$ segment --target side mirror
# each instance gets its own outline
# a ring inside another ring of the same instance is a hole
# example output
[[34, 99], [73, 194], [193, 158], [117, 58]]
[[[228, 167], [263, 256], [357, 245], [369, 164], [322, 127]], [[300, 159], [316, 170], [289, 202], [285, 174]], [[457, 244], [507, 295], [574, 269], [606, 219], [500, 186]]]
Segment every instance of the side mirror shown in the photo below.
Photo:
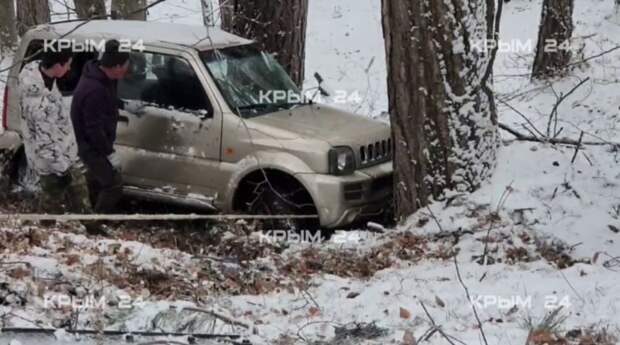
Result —
[[314, 75], [314, 76], [318, 83], [318, 90], [322, 96], [327, 97], [331, 96], [330, 95], [330, 94], [323, 86], [324, 79], [322, 77], [317, 71]]
[[212, 114], [208, 111], [205, 109], [201, 110], [193, 110], [187, 111], [190, 113], [195, 116], [202, 121], [204, 121], [213, 118], [213, 114]]
[[323, 83], [324, 80], [320, 74], [317, 71], [314, 75], [315, 78], [319, 84]]

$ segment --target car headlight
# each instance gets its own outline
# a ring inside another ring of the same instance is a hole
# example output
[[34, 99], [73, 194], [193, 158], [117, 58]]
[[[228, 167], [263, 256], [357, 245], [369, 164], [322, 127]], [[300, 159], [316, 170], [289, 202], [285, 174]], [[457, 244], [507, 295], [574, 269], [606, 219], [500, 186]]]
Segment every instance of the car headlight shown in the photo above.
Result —
[[330, 150], [329, 155], [329, 170], [330, 174], [337, 175], [345, 175], [353, 173], [355, 170], [355, 157], [352, 148], [345, 146], [339, 146], [341, 147], [336, 147]]

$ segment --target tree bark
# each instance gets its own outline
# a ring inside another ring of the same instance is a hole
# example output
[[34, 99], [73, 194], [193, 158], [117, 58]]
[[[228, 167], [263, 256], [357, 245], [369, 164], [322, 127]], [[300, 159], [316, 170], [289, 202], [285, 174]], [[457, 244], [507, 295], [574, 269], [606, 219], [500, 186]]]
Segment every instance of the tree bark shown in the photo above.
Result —
[[21, 36], [29, 29], [34, 26], [50, 22], [50, 10], [48, 0], [17, 0], [17, 29], [20, 36]]
[[226, 1], [220, 0], [223, 5], [222, 10], [222, 28], [227, 31], [243, 37], [257, 41], [260, 48], [275, 55], [278, 61], [282, 64], [296, 84], [301, 87], [304, 81], [305, 41], [307, 24], [308, 0], [283, 0], [261, 1], [233, 0]]
[[571, 58], [570, 42], [573, 31], [573, 20], [574, 0], [543, 0], [541, 20], [535, 57], [532, 72], [532, 78], [540, 78], [560, 76], [564, 74]]
[[5, 49], [11, 49], [15, 46], [17, 37], [16, 36], [16, 22], [14, 2], [13, 0], [0, 0], [0, 56]]
[[[140, 20], [144, 21], [147, 19], [147, 15], [146, 10], [138, 11], [147, 7], [147, 0], [112, 0], [112, 4], [111, 9], [118, 15], [119, 19], [136, 20]], [[134, 12], [139, 11], [136, 13]]]
[[212, 1], [210, 0], [201, 0], [202, 6], [203, 22], [205, 26], [214, 26], [215, 22], [213, 12], [213, 8]]
[[76, 10], [77, 14], [80, 19], [87, 19], [93, 17], [103, 16], [107, 13], [104, 0], [74, 0]]
[[429, 199], [441, 199], [446, 190], [473, 191], [492, 173], [496, 164], [496, 151], [499, 141], [493, 95], [486, 84], [490, 79], [486, 72], [493, 54], [476, 48], [476, 44], [494, 36], [487, 33], [494, 25], [487, 23], [489, 14], [488, 1], [480, 0], [458, 0], [438, 1], [416, 0], [383, 0], [383, 26], [388, 66], [388, 90], [390, 115], [395, 146], [394, 151], [395, 181], [394, 189], [397, 218], [401, 221], [428, 203]]

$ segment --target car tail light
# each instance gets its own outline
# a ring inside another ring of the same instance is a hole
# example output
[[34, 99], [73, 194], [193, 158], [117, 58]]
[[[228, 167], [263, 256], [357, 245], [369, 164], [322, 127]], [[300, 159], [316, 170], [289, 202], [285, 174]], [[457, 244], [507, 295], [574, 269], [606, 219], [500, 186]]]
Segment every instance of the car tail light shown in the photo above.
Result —
[[2, 125], [4, 130], [8, 130], [8, 86], [6, 86], [4, 92], [3, 104], [2, 117]]

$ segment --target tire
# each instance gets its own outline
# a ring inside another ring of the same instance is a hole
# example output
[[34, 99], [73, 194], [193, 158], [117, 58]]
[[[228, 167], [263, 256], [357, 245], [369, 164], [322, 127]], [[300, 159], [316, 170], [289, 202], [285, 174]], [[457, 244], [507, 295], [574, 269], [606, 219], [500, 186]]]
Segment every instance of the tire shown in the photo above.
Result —
[[[275, 183], [275, 179], [271, 179], [270, 183], [266, 181], [257, 184], [250, 194], [249, 200], [245, 203], [246, 207], [244, 211], [253, 215], [314, 215], [317, 213], [314, 205], [308, 194], [296, 181], [288, 180]], [[319, 223], [318, 219], [310, 219], [288, 218], [286, 219], [265, 219], [256, 221], [258, 230], [277, 230], [294, 231], [298, 232], [307, 230], [314, 231], [319, 228]]]

